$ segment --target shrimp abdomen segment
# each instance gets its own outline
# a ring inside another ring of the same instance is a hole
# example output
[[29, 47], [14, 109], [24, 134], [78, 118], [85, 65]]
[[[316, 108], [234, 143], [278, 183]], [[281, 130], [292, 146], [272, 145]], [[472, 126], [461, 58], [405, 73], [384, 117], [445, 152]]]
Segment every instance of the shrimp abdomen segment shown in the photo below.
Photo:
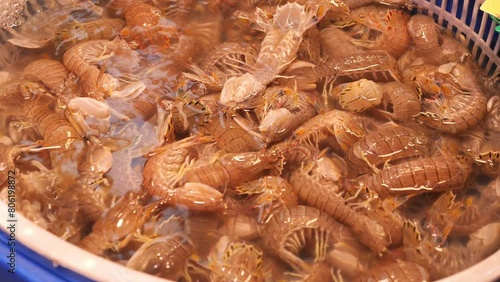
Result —
[[429, 151], [429, 139], [425, 134], [414, 129], [405, 127], [390, 123], [383, 126], [377, 130], [368, 134], [359, 140], [346, 154], [346, 162], [353, 170], [362, 173], [369, 172], [376, 167], [384, 164], [390, 161], [394, 161], [413, 156], [426, 155]]
[[418, 194], [426, 192], [439, 192], [463, 188], [472, 169], [469, 163], [460, 161], [458, 158], [450, 157], [442, 157], [440, 156], [413, 160], [399, 164], [386, 167], [376, 174], [370, 177], [367, 185], [382, 196], [398, 194]]
[[[429, 105], [430, 110], [426, 112], [421, 112], [414, 117], [428, 126], [439, 130], [440, 131], [454, 134], [462, 132], [472, 127], [482, 120], [486, 113], [487, 107], [487, 99], [479, 90], [472, 94], [457, 94], [449, 100], [449, 109], [442, 109], [445, 107], [434, 104]], [[436, 102], [428, 102], [431, 103], [438, 103]]]

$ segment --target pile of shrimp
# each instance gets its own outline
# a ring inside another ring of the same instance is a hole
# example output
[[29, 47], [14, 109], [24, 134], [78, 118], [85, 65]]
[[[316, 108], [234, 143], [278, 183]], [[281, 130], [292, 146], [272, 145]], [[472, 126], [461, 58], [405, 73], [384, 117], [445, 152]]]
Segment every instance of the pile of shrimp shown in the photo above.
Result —
[[284, 1], [178, 1], [116, 0], [96, 2], [84, 0], [45, 1], [45, 6], [33, 13], [36, 1], [26, 1], [23, 19], [2, 28], [2, 49], [17, 55], [10, 60], [0, 60], [1, 199], [8, 202], [7, 173], [14, 171], [17, 179], [16, 200], [19, 212], [43, 228], [89, 252], [146, 273], [177, 281], [430, 281], [450, 276], [478, 263], [500, 248], [500, 91], [498, 83], [482, 73], [466, 47], [434, 22], [431, 16], [411, 13], [411, 6], [406, 0]]

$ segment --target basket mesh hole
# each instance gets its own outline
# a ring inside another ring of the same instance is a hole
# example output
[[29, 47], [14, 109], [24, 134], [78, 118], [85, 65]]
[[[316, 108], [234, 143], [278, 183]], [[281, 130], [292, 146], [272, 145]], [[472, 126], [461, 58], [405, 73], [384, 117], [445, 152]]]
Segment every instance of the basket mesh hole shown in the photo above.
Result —
[[[489, 16], [486, 18], [485, 29], [486, 31], [491, 29], [492, 23], [493, 22], [491, 18]], [[488, 36], [488, 32], [484, 32], [482, 35], [483, 40], [485, 40], [486, 41]]]
[[466, 21], [465, 21], [467, 25], [470, 25], [472, 18], [473, 11], [474, 7], [474, 1], [470, 1], [468, 4], [466, 17]]
[[462, 18], [462, 13], [464, 4], [463, 1], [458, 1], [458, 5], [457, 3], [458, 8], [456, 12], [456, 17], [460, 19]]
[[434, 20], [434, 21], [439, 23], [440, 21], [439, 20], [439, 16], [437, 14], [433, 14], [432, 16]]
[[493, 64], [488, 74], [487, 75], [491, 77], [493, 77], [494, 74], [497, 77], [492, 78], [496, 81], [500, 81], [500, 72], [495, 73], [497, 72], [496, 71], [498, 66], [495, 64]]
[[443, 20], [442, 25], [443, 27], [448, 29], [448, 24], [450, 23], [446, 20]]
[[[425, 9], [421, 11], [421, 14], [425, 15], [429, 15], [429, 11]], [[418, 10], [416, 9], [414, 9], [413, 13], [416, 14]]]
[[443, 7], [443, 5], [442, 0], [436, 0], [435, 5], [439, 7]]
[[479, 47], [477, 47], [475, 57], [474, 55], [474, 60], [477, 62], [479, 62], [479, 59], [482, 53], [482, 49]]
[[485, 56], [483, 61], [480, 67], [483, 69], [485, 69], [490, 59], [488, 58], [490, 57]]
[[474, 29], [475, 33], [479, 34], [479, 33], [483, 19], [483, 17], [484, 13], [480, 10], [478, 10], [478, 12], [476, 16], [476, 23], [474, 27]]
[[[490, 47], [493, 51], [495, 48], [495, 46], [499, 43], [497, 42], [498, 40], [499, 34], [498, 32], [494, 32], [494, 34], [491, 42], [490, 43]], [[496, 55], [500, 57], [500, 47]]]

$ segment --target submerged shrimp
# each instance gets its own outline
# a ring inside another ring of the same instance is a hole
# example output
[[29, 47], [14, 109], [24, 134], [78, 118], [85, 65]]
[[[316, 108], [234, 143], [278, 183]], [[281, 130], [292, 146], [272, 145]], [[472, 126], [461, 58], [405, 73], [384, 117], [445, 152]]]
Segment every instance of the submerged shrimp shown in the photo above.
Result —
[[214, 138], [217, 142], [217, 146], [223, 151], [228, 153], [245, 152], [260, 150], [265, 147], [264, 138], [259, 134], [250, 128], [250, 125], [246, 124], [244, 119], [238, 115], [232, 115], [224, 109], [220, 110], [217, 109], [211, 113], [208, 121], [205, 125], [208, 131]]
[[109, 203], [109, 198], [105, 191], [96, 188], [102, 183], [109, 185], [103, 175], [112, 167], [113, 159], [110, 149], [106, 147], [95, 137], [91, 137], [85, 149], [84, 157], [78, 166], [79, 174], [73, 187], [76, 191], [67, 190], [73, 198], [76, 195], [77, 204], [76, 205], [82, 213], [84, 218], [89, 221], [94, 222], [101, 216], [108, 207]]
[[103, 39], [111, 40], [118, 36], [121, 30], [125, 26], [125, 22], [121, 19], [98, 19], [93, 21], [82, 23], [75, 22], [68, 25], [58, 32], [56, 39], [58, 43], [55, 49], [56, 56], [61, 51], [65, 51], [72, 46], [79, 42], [88, 40]]
[[[58, 195], [57, 200], [53, 205], [54, 213], [58, 222], [65, 222], [76, 225], [74, 229], [70, 228], [65, 230], [63, 237], [73, 238], [79, 230], [92, 226], [103, 214], [110, 207], [112, 198], [108, 192], [109, 184], [104, 175], [110, 168], [113, 160], [110, 150], [106, 148], [94, 137], [91, 142], [87, 145], [83, 158], [78, 167], [79, 174], [71, 188], [68, 188]], [[50, 229], [54, 230], [53, 225]]]
[[377, 193], [381, 197], [386, 197], [392, 195], [420, 194], [426, 192], [438, 192], [463, 188], [472, 170], [470, 161], [458, 156], [440, 156], [438, 157], [431, 157], [413, 160], [394, 165], [390, 165], [385, 167], [377, 173], [372, 175], [365, 175], [358, 177], [358, 182], [368, 187]]
[[332, 25], [320, 31], [322, 51], [324, 56], [331, 58], [336, 57], [345, 57], [353, 55], [360, 52], [362, 49], [355, 45], [351, 42], [352, 38], [346, 32], [341, 29], [337, 27]]
[[313, 207], [299, 205], [283, 209], [272, 215], [265, 224], [259, 226], [259, 231], [263, 240], [265, 249], [274, 253], [286, 262], [295, 270], [301, 272], [309, 270], [310, 266], [299, 256], [301, 252], [308, 251], [308, 255], [316, 261], [323, 261], [330, 249], [332, 249], [335, 243], [340, 241], [340, 232], [338, 231], [343, 229], [342, 225], [334, 220], [325, 213]]
[[319, 63], [321, 59], [321, 52], [320, 37], [321, 37], [319, 29], [317, 27], [313, 27], [304, 33], [304, 39], [298, 52], [299, 57], [304, 59], [313, 63]]
[[161, 197], [161, 200], [164, 205], [179, 206], [183, 206], [190, 210], [195, 211], [210, 212], [223, 210], [226, 206], [223, 200], [224, 195], [213, 187], [199, 182], [185, 182], [182, 186], [164, 191], [156, 195]]
[[451, 231], [455, 223], [459, 217], [461, 217], [464, 212], [463, 203], [455, 201], [456, 195], [451, 191], [444, 193], [438, 198], [434, 202], [431, 207], [427, 210], [426, 214], [427, 216], [426, 223], [423, 227], [430, 231], [431, 235], [437, 241], [443, 241], [447, 238]]
[[248, 100], [253, 98], [263, 92], [268, 84], [274, 80], [292, 61], [295, 57], [302, 41], [304, 32], [313, 26], [317, 23], [317, 19], [311, 11], [306, 11], [304, 6], [294, 3], [287, 3], [286, 5], [278, 7], [274, 16], [272, 24], [267, 21], [263, 11], [257, 8], [257, 25], [267, 34], [262, 43], [260, 51], [255, 63], [252, 67], [252, 71], [238, 77], [231, 78], [226, 81], [222, 90], [220, 100], [222, 104], [235, 106], [242, 104]]
[[131, 3], [125, 11], [125, 18], [128, 26], [138, 26], [145, 27], [154, 25], [158, 24], [161, 15], [161, 11], [157, 8], [148, 4], [142, 3]]
[[378, 51], [369, 51], [357, 53], [349, 56], [341, 57], [335, 57], [329, 58], [325, 61], [317, 65], [311, 69], [311, 73], [306, 74], [304, 78], [298, 78], [308, 82], [327, 77], [329, 85], [330, 84], [334, 83], [337, 78], [343, 76], [347, 76], [352, 79], [358, 79], [365, 78], [382, 82], [397, 81], [401, 80], [396, 61], [393, 57], [386, 52], [377, 50]]
[[[160, 105], [162, 109], [164, 108], [167, 113], [169, 113], [166, 122], [171, 122], [171, 126], [175, 134], [183, 135], [190, 131], [197, 125], [202, 125], [208, 122], [209, 111], [203, 103], [197, 100], [190, 100], [185, 97], [178, 97], [176, 101], [162, 100], [160, 101]], [[163, 115], [160, 110], [158, 116]], [[171, 119], [171, 121], [167, 120]]]
[[[45, 142], [43, 146], [55, 148], [50, 152], [52, 167], [63, 169], [62, 164], [67, 164], [63, 167], [66, 171], [76, 170], [75, 162], [78, 161], [83, 151], [84, 143], [82, 137], [68, 120], [62, 115], [55, 112], [49, 106], [55, 101], [50, 94], [45, 93], [41, 94], [35, 94], [32, 100], [27, 101], [25, 107], [24, 111], [36, 130], [41, 134]], [[32, 90], [26, 89], [27, 93]]]
[[254, 180], [261, 176], [263, 172], [268, 170], [281, 171], [282, 153], [276, 150], [267, 150], [265, 151], [257, 152], [227, 153], [217, 158], [212, 162], [207, 162], [201, 159], [201, 164], [195, 163], [186, 170], [182, 177], [181, 183], [188, 182], [196, 182], [203, 183], [212, 187], [222, 190], [228, 187], [236, 187], [246, 182]]
[[365, 130], [359, 124], [354, 116], [348, 112], [339, 110], [332, 110], [321, 113], [305, 122], [305, 123], [294, 131], [294, 138], [300, 142], [307, 143], [317, 147], [318, 144], [326, 143], [332, 148], [337, 151], [346, 151], [357, 141], [366, 134]]
[[119, 80], [111, 75], [100, 70], [98, 66], [101, 61], [108, 59], [114, 56], [116, 52], [123, 52], [128, 55], [133, 56], [130, 50], [126, 51], [126, 48], [118, 43], [106, 40], [89, 40], [75, 45], [65, 52], [63, 56], [64, 65], [71, 71], [75, 73], [81, 80], [83, 91], [88, 95], [96, 97], [100, 100], [105, 97], [110, 96], [138, 96], [145, 88], [144, 83], [140, 82], [131, 83], [118, 92], [120, 85]]
[[412, 88], [408, 85], [404, 83], [398, 82], [390, 82], [382, 85], [384, 93], [383, 101], [385, 112], [392, 118], [398, 120], [410, 120], [421, 111], [421, 106], [420, 97], [419, 93]]
[[259, 212], [258, 217], [258, 222], [265, 222], [271, 214], [281, 209], [297, 205], [298, 201], [298, 196], [286, 179], [276, 176], [264, 176], [257, 180], [245, 183], [235, 189], [241, 194], [256, 195], [250, 200], [252, 207], [257, 208]]
[[152, 152], [147, 162], [145, 163], [143, 171], [143, 187], [149, 194], [156, 195], [161, 193], [161, 191], [173, 189], [177, 186], [182, 177], [182, 174], [189, 164], [196, 156], [195, 146], [206, 143], [211, 142], [212, 138], [206, 138], [194, 136], [167, 145], [159, 148]]
[[2, 156], [0, 159], [0, 174], [1, 180], [0, 185], [5, 184], [10, 178], [10, 183], [15, 182], [12, 178], [16, 179], [14, 175], [12, 175], [15, 170], [15, 160], [24, 152], [28, 152], [34, 148], [40, 146], [38, 144], [25, 146], [18, 145], [6, 144], [4, 142], [0, 142], [0, 149], [2, 152]]
[[65, 66], [59, 62], [54, 60], [46, 59], [39, 59], [29, 64], [24, 68], [22, 76], [23, 78], [33, 82], [41, 82], [55, 93], [58, 94], [62, 92], [69, 77], [69, 73]]
[[427, 135], [417, 129], [410, 128], [401, 126], [394, 123], [389, 123], [383, 125], [376, 130], [366, 135], [353, 145], [346, 154], [345, 160], [352, 170], [359, 173], [366, 173], [373, 170], [378, 171], [378, 166], [413, 156], [424, 156], [429, 154], [430, 150], [430, 141]]
[[236, 42], [225, 42], [218, 45], [208, 54], [201, 61], [198, 66], [196, 65], [191, 65], [190, 67], [191, 73], [184, 72], [184, 75], [188, 78], [193, 80], [202, 82], [206, 85], [208, 90], [213, 91], [222, 91], [225, 82], [230, 78], [240, 76], [247, 72], [255, 62], [258, 52], [257, 48], [252, 44]]
[[[350, 197], [346, 199], [347, 204], [358, 212], [363, 212], [372, 220], [382, 226], [389, 239], [390, 247], [395, 247], [400, 246], [402, 241], [401, 232], [401, 228], [404, 222], [404, 218], [400, 212], [397, 209], [413, 196], [395, 196], [386, 198], [382, 200], [372, 191], [367, 187], [365, 187], [353, 192], [348, 191], [344, 197]], [[351, 202], [356, 199], [358, 200], [355, 202]]]
[[[339, 174], [335, 177], [337, 181], [324, 181], [317, 171], [312, 170], [314, 163], [309, 163], [303, 168], [292, 172], [290, 179], [290, 183], [295, 191], [298, 195], [300, 200], [324, 212], [340, 222], [345, 224], [350, 227], [355, 235], [360, 241], [371, 249], [378, 253], [385, 251], [389, 243], [387, 236], [381, 225], [370, 219], [365, 215], [355, 211], [348, 205], [344, 199], [337, 194], [338, 188], [334, 187], [342, 182]], [[335, 168], [339, 170], [338, 164]]]
[[418, 14], [411, 17], [408, 22], [408, 31], [413, 41], [417, 47], [423, 54], [428, 55], [436, 55], [440, 45], [439, 40], [439, 32], [437, 26], [432, 17], [426, 15]]
[[314, 94], [293, 89], [280, 87], [271, 87], [266, 90], [263, 99], [265, 102], [262, 108], [261, 121], [259, 127], [260, 132], [265, 138], [268, 143], [280, 141], [289, 136], [292, 131], [311, 118], [316, 115], [316, 111], [314, 107]]
[[127, 119], [128, 118], [116, 112], [105, 102], [96, 100], [89, 97], [78, 97], [70, 99], [64, 113], [67, 119], [70, 121], [81, 136], [95, 136], [99, 137], [107, 133], [110, 128], [110, 118], [112, 113], [117, 116], [123, 119]]
[[[375, 19], [376, 24], [372, 25], [370, 20], [366, 21], [363, 19], [363, 15], [361, 15], [361, 23], [382, 33], [374, 40], [352, 40], [354, 44], [371, 49], [379, 49], [387, 51], [391, 55], [396, 58], [399, 58], [407, 50], [411, 43], [411, 38], [407, 27], [407, 23], [409, 18], [408, 14], [401, 10], [388, 10], [383, 7], [382, 11], [387, 11], [384, 15], [383, 19]], [[375, 5], [362, 8], [360, 9], [378, 9]]]
[[163, 278], [176, 280], [183, 276], [188, 280], [187, 274], [188, 260], [192, 254], [194, 254], [196, 249], [196, 245], [192, 238], [189, 235], [182, 232], [178, 232], [167, 236], [154, 239], [142, 245], [127, 262], [127, 267], [153, 275], [163, 277]]
[[425, 99], [422, 108], [426, 112], [420, 112], [415, 118], [428, 126], [439, 130], [445, 132], [454, 134], [462, 132], [472, 127], [482, 120], [486, 113], [487, 107], [487, 99], [480, 87], [476, 77], [473, 72], [464, 65], [453, 63], [439, 66], [436, 76], [443, 77], [444, 82], [440, 86], [436, 85], [431, 85], [431, 89], [437, 90], [437, 99]]
[[212, 271], [209, 280], [214, 282], [221, 281], [265, 281], [265, 277], [269, 272], [269, 270], [265, 271], [263, 263], [262, 252], [252, 245], [250, 244], [230, 241], [229, 237], [224, 236], [218, 242], [209, 257], [209, 266]]
[[170, 43], [170, 37], [182, 30], [174, 26], [167, 26], [160, 24], [161, 12], [157, 7], [144, 3], [134, 3], [134, 2], [126, 7], [124, 16], [128, 25], [122, 29], [120, 33], [122, 37], [129, 42], [130, 47], [143, 49], [152, 44], [164, 47], [169, 47]]
[[156, 45], [165, 49], [170, 46], [170, 40], [173, 36], [178, 37], [182, 30], [179, 28], [172, 26], [155, 25], [151, 26], [141, 27], [143, 26], [126, 27], [121, 30], [120, 34], [125, 40], [129, 42], [129, 45], [133, 48], [145, 49], [147, 47], [151, 45]]
[[103, 255], [104, 251], [116, 245], [123, 246], [132, 238], [152, 214], [153, 209], [146, 209], [142, 204], [142, 196], [132, 192], [128, 192], [112, 207], [108, 210], [104, 216], [98, 219], [94, 225], [90, 234], [82, 239], [77, 245], [81, 248], [97, 255]]

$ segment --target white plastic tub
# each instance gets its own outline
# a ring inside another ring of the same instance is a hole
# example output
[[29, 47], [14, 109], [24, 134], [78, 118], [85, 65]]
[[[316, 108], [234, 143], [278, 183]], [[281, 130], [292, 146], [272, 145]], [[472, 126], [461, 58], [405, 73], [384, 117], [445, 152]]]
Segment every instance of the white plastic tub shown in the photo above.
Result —
[[[97, 281], [109, 281], [124, 282], [128, 281], [153, 282], [167, 281], [162, 279], [129, 269], [121, 265], [91, 254], [61, 239], [32, 223], [17, 212], [16, 217], [16, 240], [32, 250], [53, 262], [53, 268], [23, 269], [23, 261], [18, 261], [17, 272], [30, 272], [28, 276], [32, 278], [44, 277], [45, 272], [63, 272], [65, 277], [58, 281], [81, 281], [80, 275]], [[479, 10], [479, 6], [485, 0], [466, 0], [462, 1], [440, 0], [414, 0], [415, 4], [419, 7], [416, 12], [432, 15], [438, 23], [454, 33], [458, 39], [463, 36], [471, 49], [473, 56], [482, 68], [492, 76], [500, 64], [499, 52], [500, 44], [494, 30], [495, 26], [488, 15]], [[439, 281], [445, 282], [460, 281], [490, 282], [500, 278], [500, 250], [488, 258], [468, 269]], [[8, 234], [8, 206], [0, 201], [0, 228]], [[5, 281], [20, 281], [2, 272], [0, 280]], [[7, 259], [3, 251], [0, 257], [0, 264], [5, 265]], [[34, 266], [41, 262], [31, 261]], [[6, 242], [2, 242], [2, 247], [6, 247]], [[80, 274], [72, 276], [72, 272]]]

